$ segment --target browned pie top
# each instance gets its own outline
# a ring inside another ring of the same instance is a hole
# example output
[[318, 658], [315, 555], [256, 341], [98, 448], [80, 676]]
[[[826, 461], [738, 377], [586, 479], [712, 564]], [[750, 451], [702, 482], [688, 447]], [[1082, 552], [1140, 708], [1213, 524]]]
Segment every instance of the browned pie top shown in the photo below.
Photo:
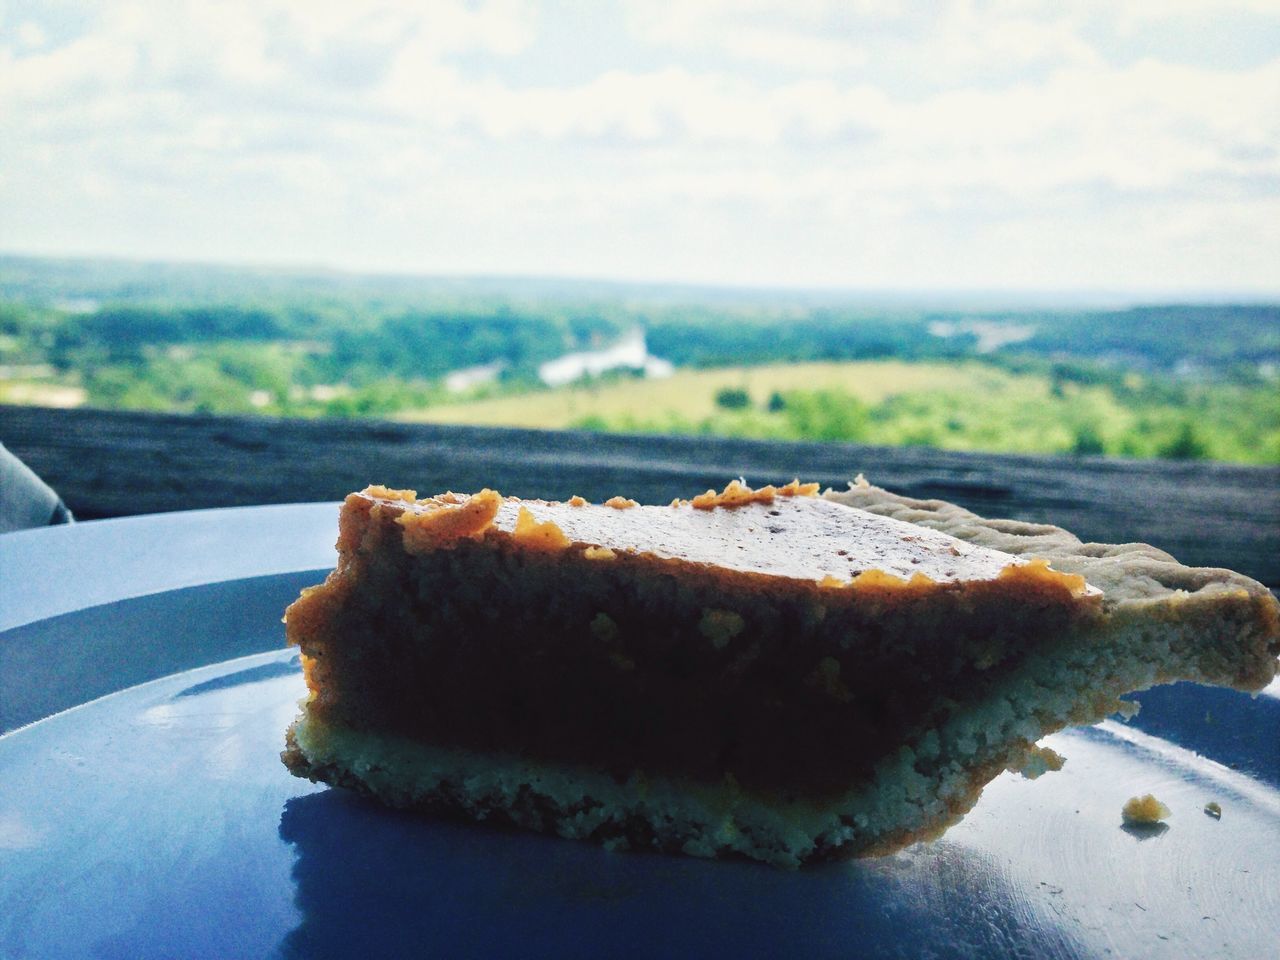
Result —
[[816, 581], [827, 587], [892, 585], [893, 580], [941, 583], [989, 580], [1014, 573], [1058, 579], [1074, 593], [1095, 593], [1081, 578], [1052, 572], [1034, 561], [976, 545], [930, 529], [813, 496], [810, 488], [796, 484], [753, 491], [735, 482], [723, 493], [657, 507], [612, 501], [596, 506], [576, 497], [567, 502], [522, 501], [486, 491], [470, 496], [450, 494], [419, 500], [410, 492], [371, 487], [361, 495], [392, 507], [405, 531], [405, 546], [412, 551], [440, 547], [457, 537], [508, 536], [529, 549], [596, 548], [593, 556], [606, 557], [610, 552], [636, 553], [753, 574]]

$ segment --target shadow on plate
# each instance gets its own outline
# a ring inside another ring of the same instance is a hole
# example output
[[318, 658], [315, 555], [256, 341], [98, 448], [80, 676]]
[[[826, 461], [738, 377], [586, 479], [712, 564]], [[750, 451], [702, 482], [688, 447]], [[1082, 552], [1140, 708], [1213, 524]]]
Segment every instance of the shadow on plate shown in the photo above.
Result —
[[294, 676], [300, 674], [300, 657], [296, 654], [286, 661], [270, 663], [237, 671], [214, 679], [195, 684], [180, 691], [174, 695], [175, 699], [191, 697], [228, 689], [252, 683], [288, 676]]
[[296, 848], [295, 899], [303, 919], [280, 946], [285, 957], [424, 956], [684, 957], [701, 956], [920, 957], [1034, 955], [1061, 958], [1078, 952], [1059, 929], [1039, 927], [994, 864], [968, 850], [946, 844], [918, 845], [897, 855], [788, 872], [745, 861], [716, 862], [652, 854], [610, 853], [593, 845], [475, 825], [425, 819], [388, 810], [338, 789], [288, 800], [281, 819], [280, 836]]
[[1166, 823], [1160, 822], [1150, 823], [1124, 823], [1121, 827], [1122, 831], [1139, 841], [1144, 841], [1159, 838], [1168, 832], [1170, 828]]
[[1252, 696], [1234, 690], [1181, 682], [1160, 686], [1124, 697], [1139, 702], [1141, 710], [1127, 725], [1210, 758], [1273, 786], [1280, 786], [1280, 752], [1276, 732], [1280, 727], [1280, 698], [1269, 692]]

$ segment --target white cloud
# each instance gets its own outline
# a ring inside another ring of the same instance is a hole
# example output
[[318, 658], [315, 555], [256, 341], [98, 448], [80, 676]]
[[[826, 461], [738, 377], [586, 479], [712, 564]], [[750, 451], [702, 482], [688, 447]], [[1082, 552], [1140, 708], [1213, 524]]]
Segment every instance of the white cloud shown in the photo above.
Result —
[[903, 67], [922, 73], [985, 69], [993, 64], [1022, 66], [1042, 62], [1093, 62], [1097, 57], [1078, 34], [1080, 23], [1062, 11], [1061, 5], [1016, 3], [975, 5], [971, 3], [914, 4], [875, 2], [740, 3], [729, 0], [695, 3], [676, 0], [636, 0], [628, 6], [632, 27], [647, 42], [705, 55], [714, 51], [741, 60], [784, 67], [804, 74], [855, 70], [875, 61], [899, 61]]
[[1145, 26], [1178, 17], [1220, 17], [1233, 14], [1256, 14], [1274, 17], [1277, 13], [1276, 0], [1130, 0], [1124, 3], [1115, 3], [1110, 0], [1089, 0], [1089, 6], [1096, 11], [1114, 19], [1115, 26], [1122, 32], [1135, 33], [1141, 31]]
[[23, 46], [29, 49], [36, 49], [44, 46], [47, 39], [45, 31], [36, 23], [32, 21], [24, 21], [17, 27], [17, 38]]

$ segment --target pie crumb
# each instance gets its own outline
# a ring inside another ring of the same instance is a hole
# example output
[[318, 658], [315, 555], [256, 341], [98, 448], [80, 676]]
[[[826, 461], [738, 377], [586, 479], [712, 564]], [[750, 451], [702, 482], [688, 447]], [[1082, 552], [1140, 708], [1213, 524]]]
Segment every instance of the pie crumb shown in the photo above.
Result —
[[1127, 801], [1122, 809], [1122, 818], [1125, 824], [1134, 825], [1148, 825], [1158, 823], [1171, 816], [1171, 811], [1166, 805], [1151, 794], [1147, 794], [1140, 797], [1132, 797]]

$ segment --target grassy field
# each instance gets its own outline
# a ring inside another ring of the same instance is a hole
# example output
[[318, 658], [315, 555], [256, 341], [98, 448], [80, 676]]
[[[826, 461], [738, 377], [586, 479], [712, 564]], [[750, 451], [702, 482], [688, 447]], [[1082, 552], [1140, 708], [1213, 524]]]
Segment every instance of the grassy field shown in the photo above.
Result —
[[1181, 383], [1130, 374], [1106, 383], [1066, 379], [1043, 372], [1016, 372], [980, 362], [942, 363], [887, 361], [785, 364], [736, 369], [684, 370], [665, 380], [620, 379], [610, 382], [438, 405], [399, 415], [402, 419], [445, 423], [605, 430], [619, 432], [695, 434], [928, 446], [954, 450], [1202, 459], [1262, 463], [1280, 463], [1280, 393], [1273, 384]]
[[[1014, 377], [981, 364], [908, 363], [897, 361], [871, 361], [863, 362], [782, 364], [708, 370], [681, 370], [669, 378], [657, 380], [630, 379], [447, 404], [401, 414], [398, 419], [423, 422], [483, 425], [506, 425], [555, 429], [568, 427], [593, 417], [611, 422], [629, 417], [655, 421], [670, 420], [699, 421], [722, 412], [714, 400], [721, 390], [744, 389], [756, 403], [766, 403], [772, 394], [806, 390], [842, 390], [873, 406], [891, 395], [936, 390], [963, 390], [977, 388], [1006, 388]], [[1028, 389], [1047, 388], [1042, 378], [1026, 378]]]
[[0, 379], [0, 403], [43, 406], [57, 408], [70, 408], [83, 405], [87, 398], [87, 391], [81, 387], [67, 386], [35, 380], [10, 380]]

